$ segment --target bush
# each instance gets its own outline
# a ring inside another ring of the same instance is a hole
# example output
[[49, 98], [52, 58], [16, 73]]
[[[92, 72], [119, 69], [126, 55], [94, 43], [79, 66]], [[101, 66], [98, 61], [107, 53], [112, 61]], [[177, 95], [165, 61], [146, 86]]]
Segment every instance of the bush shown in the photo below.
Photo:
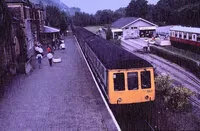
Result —
[[169, 90], [171, 88], [172, 84], [171, 80], [170, 79], [169, 75], [161, 75], [157, 77], [156, 77], [155, 81], [156, 89], [157, 91], [163, 94], [166, 94], [167, 90]]
[[169, 76], [170, 75], [161, 75], [157, 77], [156, 77], [155, 81], [156, 87], [156, 91], [161, 94], [163, 99], [164, 99], [164, 104], [170, 109], [174, 111], [184, 111], [189, 104], [188, 98], [195, 94], [189, 89], [182, 86], [175, 86], [177, 87], [172, 86], [172, 82]]
[[175, 111], [182, 111], [186, 108], [189, 103], [188, 98], [192, 96], [194, 93], [189, 89], [182, 86], [177, 86], [179, 87], [174, 87], [167, 91], [167, 95], [165, 96], [164, 97], [164, 101], [169, 108]]

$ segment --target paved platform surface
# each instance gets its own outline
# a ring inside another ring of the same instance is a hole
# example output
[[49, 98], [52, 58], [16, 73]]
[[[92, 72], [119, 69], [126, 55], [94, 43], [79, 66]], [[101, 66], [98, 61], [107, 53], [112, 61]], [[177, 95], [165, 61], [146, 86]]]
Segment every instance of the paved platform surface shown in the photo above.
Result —
[[79, 50], [78, 50], [73, 37], [69, 37], [65, 38], [66, 50], [60, 51], [62, 50], [55, 51], [55, 57], [59, 58], [60, 56], [62, 59], [62, 63], [57, 63], [50, 67], [46, 57], [42, 60], [42, 65], [41, 69], [36, 69], [28, 75], [23, 75], [16, 77], [10, 85], [6, 89], [4, 94], [0, 98], [0, 131], [50, 131], [48, 130], [57, 131], [88, 131], [117, 130], [103, 102], [86, 65], [84, 60], [80, 54]]

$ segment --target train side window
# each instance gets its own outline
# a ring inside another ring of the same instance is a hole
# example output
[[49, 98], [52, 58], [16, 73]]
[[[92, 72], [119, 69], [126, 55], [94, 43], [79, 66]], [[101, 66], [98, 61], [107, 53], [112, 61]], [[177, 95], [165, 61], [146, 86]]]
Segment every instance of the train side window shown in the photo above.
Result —
[[175, 33], [175, 37], [177, 37], [178, 36], [176, 31]]
[[184, 39], [187, 39], [187, 35], [188, 34], [184, 33]]
[[182, 38], [182, 32], [179, 32], [179, 38]]
[[198, 40], [195, 38], [198, 36], [196, 34], [192, 34], [192, 40], [194, 41]]
[[115, 73], [113, 74], [114, 84], [114, 90], [117, 91], [125, 90], [125, 82], [124, 77], [125, 79], [124, 74], [125, 73]]
[[142, 71], [141, 74], [141, 82], [142, 86], [141, 84], [142, 88], [143, 89], [151, 88], [151, 84], [150, 71]]
[[189, 40], [192, 40], [192, 36], [193, 35], [189, 34]]
[[138, 88], [138, 73], [136, 72], [130, 72], [132, 73], [128, 73], [128, 89], [131, 90], [137, 90]]
[[197, 41], [200, 42], [200, 34], [197, 38]]

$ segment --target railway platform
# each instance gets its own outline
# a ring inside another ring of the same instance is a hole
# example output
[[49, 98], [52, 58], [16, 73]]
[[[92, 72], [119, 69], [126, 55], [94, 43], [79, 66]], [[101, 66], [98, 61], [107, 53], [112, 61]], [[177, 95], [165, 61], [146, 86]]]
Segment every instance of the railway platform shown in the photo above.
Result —
[[18, 76], [5, 88], [3, 94], [1, 91], [0, 100], [0, 130], [5, 131], [41, 131], [83, 131], [85, 130], [98, 131], [106, 130], [111, 131], [115, 131], [117, 130], [116, 126], [111, 117], [98, 91], [86, 64], [77, 46], [75, 40], [73, 36], [65, 38], [66, 50], [59, 50], [55, 51], [55, 57], [63, 59], [61, 63], [54, 63], [52, 67], [49, 66], [47, 58], [45, 56], [42, 60], [42, 64], [41, 69], [37, 68], [34, 71], [27, 75], [22, 75]]

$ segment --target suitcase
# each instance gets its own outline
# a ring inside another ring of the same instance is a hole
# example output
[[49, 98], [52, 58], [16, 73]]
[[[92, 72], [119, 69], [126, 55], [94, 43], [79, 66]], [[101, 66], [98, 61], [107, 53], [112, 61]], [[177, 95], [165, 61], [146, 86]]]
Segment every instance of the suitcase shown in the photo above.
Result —
[[53, 62], [56, 63], [60, 63], [61, 62], [61, 58], [53, 58]]

